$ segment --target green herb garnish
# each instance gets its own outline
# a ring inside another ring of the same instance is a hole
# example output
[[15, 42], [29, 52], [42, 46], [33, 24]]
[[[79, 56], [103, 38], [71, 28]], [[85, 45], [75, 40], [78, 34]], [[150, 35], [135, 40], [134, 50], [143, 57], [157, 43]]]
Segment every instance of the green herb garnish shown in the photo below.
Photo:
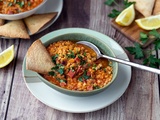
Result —
[[160, 49], [160, 33], [158, 33], [155, 29], [151, 31], [147, 34], [144, 33], [140, 33], [140, 39], [143, 43], [143, 41], [147, 42], [149, 39], [149, 35], [152, 35], [155, 39], [154, 43], [152, 44], [154, 44], [154, 48], [151, 50], [145, 51], [147, 50], [142, 49], [142, 48], [139, 43], [135, 43], [135, 47], [125, 47], [127, 51], [128, 50], [130, 54], [135, 55], [135, 59], [139, 59], [143, 58], [143, 63], [144, 65], [152, 67], [157, 68], [160, 66], [160, 59], [156, 58], [156, 56], [152, 54], [154, 50], [155, 51]]
[[75, 58], [76, 57], [73, 51], [69, 50], [69, 54], [67, 54], [67, 57], [70, 58]]
[[115, 9], [114, 8], [110, 14], [108, 14], [108, 17], [113, 18], [117, 17], [121, 12]]
[[48, 73], [48, 74], [52, 76], [55, 76], [55, 72], [51, 71]]
[[83, 77], [82, 76], [77, 79], [82, 82], [83, 82]]
[[140, 32], [140, 39], [144, 45], [148, 40], [148, 35], [146, 33]]
[[18, 5], [22, 8], [24, 5], [24, 1], [20, 1], [22, 2], [17, 2]]
[[[114, 18], [118, 16], [121, 12], [122, 10], [121, 11], [114, 9], [113, 9], [109, 15], [108, 13], [108, 17]], [[106, 5], [111, 6], [114, 4], [119, 7], [119, 4], [114, 0], [107, 0], [103, 3]], [[131, 5], [136, 3], [134, 2], [128, 2], [128, 0], [124, 0], [123, 5], [124, 5], [123, 9], [129, 7]]]
[[144, 54], [140, 44], [138, 43], [133, 44], [136, 46], [132, 47], [125, 47], [125, 49], [129, 51], [130, 54], [134, 55], [135, 60], [136, 59], [140, 59], [144, 57]]
[[94, 88], [92, 89], [97, 89], [101, 88], [97, 85], [92, 87]]
[[60, 64], [56, 64], [53, 68], [50, 68], [55, 71], [56, 71], [62, 75], [64, 74], [64, 66]]
[[53, 56], [52, 57], [52, 61], [55, 65], [56, 63], [56, 59], [57, 59], [59, 55], [57, 54]]
[[14, 3], [10, 2], [8, 3], [8, 7], [12, 6], [13, 4]]

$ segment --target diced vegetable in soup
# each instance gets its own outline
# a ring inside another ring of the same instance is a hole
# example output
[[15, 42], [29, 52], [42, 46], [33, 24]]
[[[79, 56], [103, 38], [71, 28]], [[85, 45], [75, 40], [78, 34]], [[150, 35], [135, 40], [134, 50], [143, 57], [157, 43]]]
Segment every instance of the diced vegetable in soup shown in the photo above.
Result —
[[84, 91], [90, 91], [92, 90], [101, 88], [108, 84], [112, 79], [112, 67], [109, 65], [111, 64], [107, 59], [101, 58], [97, 60], [96, 58], [96, 54], [92, 49], [87, 46], [81, 44], [77, 44], [74, 42], [65, 40], [63, 41], [59, 41], [49, 45], [47, 49], [49, 53], [52, 57], [52, 61], [56, 64], [55, 65], [49, 73], [42, 76], [50, 82], [56, 85], [69, 90]]
[[3, 14], [15, 14], [23, 12], [28, 11], [36, 7], [44, 1], [42, 0], [0, 0], [0, 13]]

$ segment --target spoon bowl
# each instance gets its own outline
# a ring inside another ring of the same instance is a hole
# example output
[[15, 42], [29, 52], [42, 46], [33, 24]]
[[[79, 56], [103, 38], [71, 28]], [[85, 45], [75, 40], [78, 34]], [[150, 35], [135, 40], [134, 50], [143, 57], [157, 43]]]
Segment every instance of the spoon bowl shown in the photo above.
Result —
[[146, 66], [131, 62], [121, 59], [114, 57], [109, 56], [101, 54], [100, 50], [93, 44], [91, 42], [85, 41], [80, 41], [76, 43], [81, 44], [83, 44], [93, 49], [97, 55], [97, 59], [99, 59], [101, 57], [111, 60], [117, 62], [127, 65], [138, 68], [144, 70], [158, 74], [160, 74], [160, 70], [155, 68], [153, 68]]

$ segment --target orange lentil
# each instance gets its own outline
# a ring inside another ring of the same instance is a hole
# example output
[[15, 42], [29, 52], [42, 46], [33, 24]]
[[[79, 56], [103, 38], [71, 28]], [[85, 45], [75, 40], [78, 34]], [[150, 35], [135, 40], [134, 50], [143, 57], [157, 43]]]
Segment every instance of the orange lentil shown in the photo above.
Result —
[[54, 69], [53, 67], [50, 73], [42, 76], [50, 82], [66, 89], [80, 91], [88, 91], [101, 88], [108, 84], [112, 79], [112, 67], [107, 59], [101, 58], [97, 60], [96, 59], [96, 53], [90, 48], [84, 45], [78, 44], [74, 42], [67, 40], [62, 40], [64, 41], [60, 41], [50, 44], [47, 48], [47, 50], [51, 56], [55, 65]]

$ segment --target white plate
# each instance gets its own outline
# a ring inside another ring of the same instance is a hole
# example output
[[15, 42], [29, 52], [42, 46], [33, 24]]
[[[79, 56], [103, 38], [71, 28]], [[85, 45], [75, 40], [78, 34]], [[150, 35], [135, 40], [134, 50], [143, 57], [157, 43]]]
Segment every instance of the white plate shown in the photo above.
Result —
[[[98, 110], [110, 105], [111, 104], [121, 97], [123, 93], [124, 93], [128, 86], [131, 78], [131, 68], [132, 67], [121, 64], [119, 64], [119, 68], [118, 75], [115, 81], [106, 90], [98, 94], [91, 96], [87, 97], [83, 97], [69, 96], [56, 91], [49, 87], [47, 85], [40, 81], [40, 80], [37, 76], [36, 78], [36, 73], [26, 70], [25, 65], [25, 59], [24, 59], [22, 71], [23, 71], [24, 80], [28, 88], [33, 95], [39, 100], [43, 103], [55, 109], [67, 112], [76, 113], [82, 113], [94, 111]], [[87, 33], [95, 36], [99, 38], [105, 43], [109, 44], [109, 45], [113, 50], [114, 51], [116, 56], [123, 59], [129, 60], [126, 54], [120, 45], [117, 43], [112, 39], [105, 35], [98, 32], [87, 29], [79, 28], [68, 28], [59, 30], [50, 33], [41, 38], [42, 42], [48, 41], [47, 40], [62, 34], [71, 33]]]

